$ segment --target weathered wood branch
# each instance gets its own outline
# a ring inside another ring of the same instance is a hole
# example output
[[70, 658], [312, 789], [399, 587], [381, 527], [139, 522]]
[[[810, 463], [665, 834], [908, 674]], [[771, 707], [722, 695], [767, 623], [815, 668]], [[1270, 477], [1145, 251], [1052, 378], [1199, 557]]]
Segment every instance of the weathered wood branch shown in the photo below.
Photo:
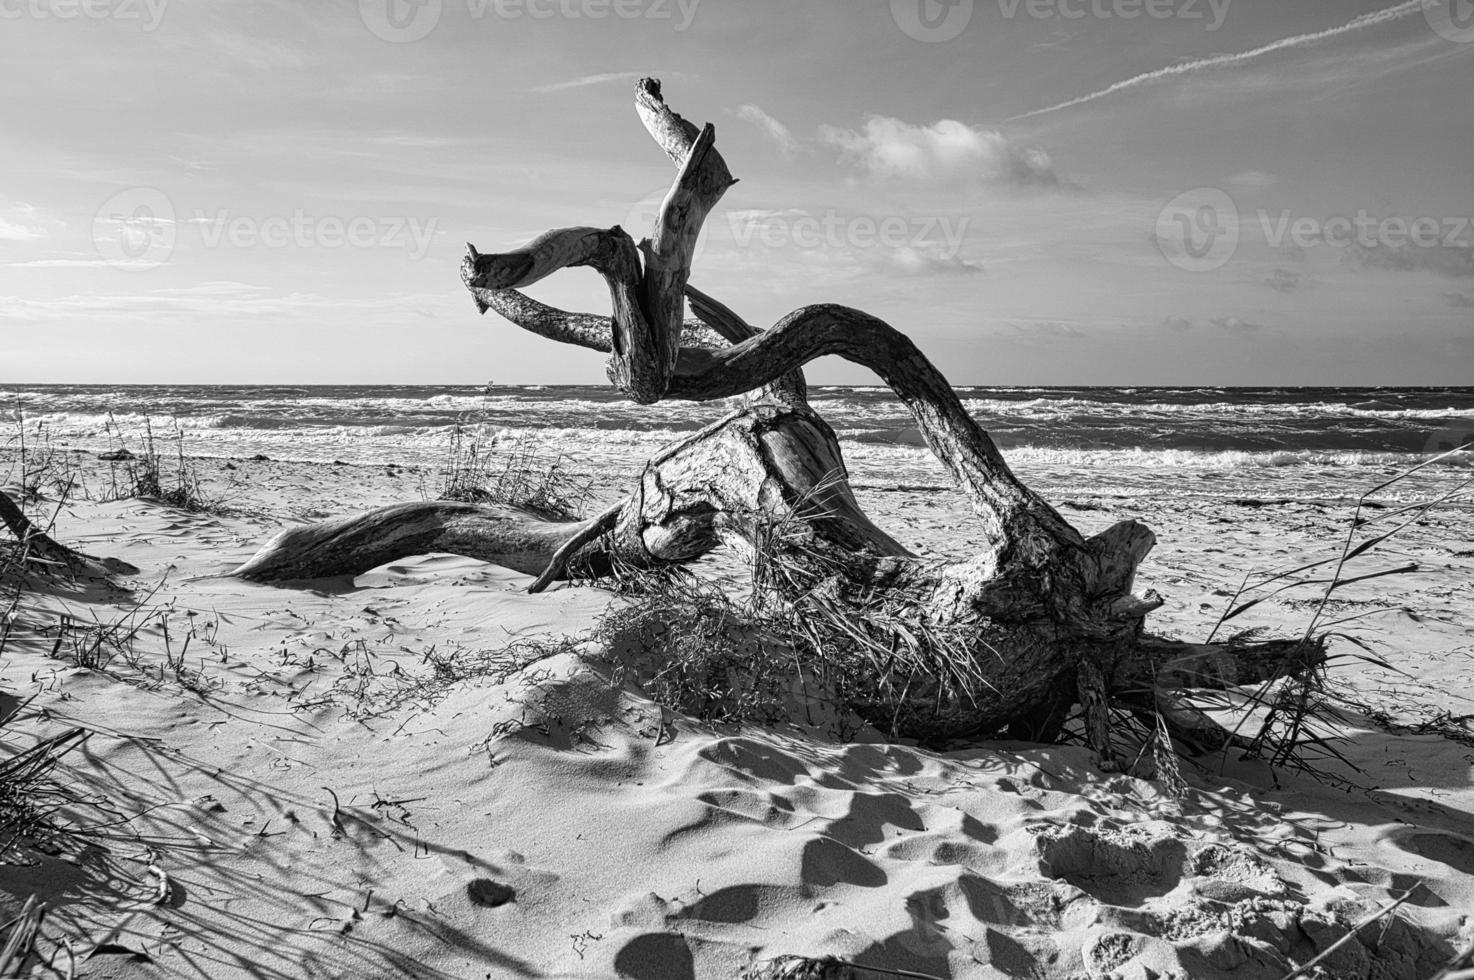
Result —
[[480, 255], [473, 250], [467, 260], [472, 268], [466, 281], [468, 286], [493, 290], [527, 287], [564, 268], [586, 266], [594, 268], [607, 279], [633, 282], [638, 280], [640, 269], [638, 253], [631, 238], [617, 227], [609, 229], [581, 227], [552, 230], [507, 253]]
[[[394, 505], [329, 522], [288, 528], [271, 539], [251, 558], [228, 575], [250, 581], [269, 583], [359, 575], [390, 562], [417, 555], [439, 552], [464, 556], [535, 575], [543, 571], [564, 542], [584, 531], [588, 522], [561, 522], [548, 520], [526, 510], [507, 506], [434, 501]], [[593, 568], [601, 567], [598, 549], [592, 549], [581, 558]]]
[[[476, 285], [478, 269], [490, 267], [487, 261], [498, 257], [481, 254], [470, 244], [462, 266], [462, 278], [475, 301], [478, 312], [492, 311], [521, 328], [548, 339], [608, 354], [614, 352], [615, 321], [609, 316], [565, 311], [539, 302], [512, 288], [493, 289]], [[682, 345], [678, 354], [676, 374], [691, 374], [703, 369], [705, 362], [691, 363], [699, 350], [717, 350], [762, 333], [724, 305], [688, 284], [686, 289], [697, 318], [684, 320], [682, 331]], [[797, 368], [754, 390], [758, 398], [765, 397], [796, 406], [807, 405], [807, 388], [802, 369]], [[618, 374], [611, 367], [610, 380], [618, 384]]]
[[561, 543], [547, 562], [545, 568], [528, 588], [529, 595], [544, 592], [553, 582], [565, 579], [570, 563], [579, 552], [601, 535], [606, 534], [614, 529], [627, 503], [623, 500], [602, 512]]
[[[748, 323], [739, 315], [724, 304], [688, 283], [685, 291], [692, 311], [728, 344], [739, 344], [759, 335], [762, 331]], [[808, 401], [806, 380], [802, 368], [795, 368], [758, 390], [785, 404], [795, 407], [807, 407]], [[712, 349], [721, 349], [725, 344], [716, 343], [702, 346]], [[681, 372], [686, 363], [678, 358], [677, 374]]]
[[[564, 311], [536, 301], [514, 289], [493, 290], [472, 286], [468, 285], [479, 312], [494, 311], [517, 326], [548, 339], [606, 353], [613, 352], [612, 338], [614, 329], [611, 317]], [[463, 279], [469, 280], [468, 269], [480, 255], [468, 244], [468, 255], [462, 266]]]
[[63, 569], [69, 574], [105, 578], [114, 575], [130, 576], [138, 574], [139, 568], [115, 558], [88, 555], [61, 544], [36, 526], [8, 494], [0, 490], [0, 519], [21, 545], [25, 556], [50, 566]]
[[1030, 530], [1069, 545], [1083, 545], [1080, 536], [1051, 507], [1016, 479], [994, 444], [967, 411], [947, 381], [906, 335], [870, 314], [836, 305], [815, 305], [795, 311], [772, 328], [733, 347], [716, 351], [691, 352], [673, 382], [668, 397], [702, 401], [727, 397], [759, 387], [820, 356], [835, 355], [868, 368], [880, 376], [910, 410], [927, 444], [972, 502], [990, 539], [1001, 546], [1020, 530]]
[[[637, 113], [650, 136], [678, 168], [683, 165], [700, 133], [700, 128], [685, 119], [669, 107], [664, 99], [661, 82], [653, 78], [642, 78], [635, 85], [635, 105]], [[729, 186], [737, 181], [727, 172], [723, 175], [726, 165], [719, 154], [705, 165], [711, 170], [713, 186]]]
[[[686, 288], [686, 294], [692, 310], [699, 319], [710, 327], [729, 345], [738, 344], [759, 335], [762, 331], [748, 323], [738, 314], [715, 298], [688, 284]], [[720, 348], [724, 344], [714, 344], [713, 348]]]
[[[587, 313], [565, 311], [540, 302], [515, 289], [494, 290], [469, 285], [474, 258], [485, 258], [468, 245], [467, 258], [463, 260], [462, 275], [480, 313], [494, 312], [523, 329], [548, 339], [607, 354], [613, 352], [614, 321], [610, 316]], [[728, 343], [722, 336], [700, 319], [687, 319], [683, 326], [683, 344], [696, 348], [721, 348]]]
[[707, 216], [733, 181], [714, 146], [715, 129], [708, 123], [691, 145], [671, 192], [662, 203], [650, 241], [642, 249], [645, 261], [643, 292], [646, 315], [652, 326], [651, 340], [659, 346], [653, 353], [658, 356], [663, 373], [660, 396], [669, 384], [680, 350], [681, 325], [686, 303], [686, 290], [696, 245]]

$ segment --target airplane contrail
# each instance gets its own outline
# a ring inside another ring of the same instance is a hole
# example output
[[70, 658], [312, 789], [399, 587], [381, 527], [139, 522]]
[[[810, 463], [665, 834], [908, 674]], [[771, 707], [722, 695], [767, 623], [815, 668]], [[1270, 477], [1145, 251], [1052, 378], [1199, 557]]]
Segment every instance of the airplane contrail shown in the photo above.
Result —
[[1058, 104], [1009, 117], [1005, 122], [1011, 122], [1030, 118], [1091, 102], [1120, 91], [1165, 78], [1188, 74], [1214, 67], [1235, 64], [1288, 48], [1303, 46], [1333, 37], [1396, 21], [1421, 10], [1426, 0], [1407, 0], [1387, 8], [1362, 15], [1343, 25], [1316, 32], [1285, 38], [1249, 51], [1208, 57], [1147, 72], [1113, 84], [1103, 89]]

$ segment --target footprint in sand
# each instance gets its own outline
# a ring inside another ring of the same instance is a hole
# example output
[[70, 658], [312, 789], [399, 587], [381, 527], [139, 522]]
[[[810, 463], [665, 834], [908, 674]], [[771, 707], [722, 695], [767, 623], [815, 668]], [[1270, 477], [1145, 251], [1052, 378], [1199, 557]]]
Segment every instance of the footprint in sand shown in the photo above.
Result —
[[1425, 859], [1445, 865], [1462, 874], [1474, 876], [1474, 839], [1449, 833], [1418, 828], [1400, 831], [1389, 838], [1388, 842], [1399, 849]]

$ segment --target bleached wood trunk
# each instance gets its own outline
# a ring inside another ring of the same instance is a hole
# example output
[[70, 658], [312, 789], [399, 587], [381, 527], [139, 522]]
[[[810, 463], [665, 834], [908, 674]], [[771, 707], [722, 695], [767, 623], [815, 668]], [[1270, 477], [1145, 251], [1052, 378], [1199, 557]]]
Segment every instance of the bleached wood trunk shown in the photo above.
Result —
[[[859, 622], [871, 614], [964, 638], [976, 682], [965, 692], [918, 691], [907, 708], [915, 730], [933, 738], [988, 734], [1007, 726], [1015, 735], [1054, 738], [1071, 704], [1083, 704], [1090, 741], [1111, 764], [1109, 707], [1162, 714], [1171, 731], [1194, 746], [1219, 747], [1229, 736], [1198, 712], [1158, 701], [1156, 677], [1189, 663], [1214, 665], [1205, 687], [1247, 682], [1300, 666], [1308, 654], [1298, 645], [1272, 644], [1244, 650], [1197, 647], [1144, 637], [1144, 617], [1163, 600], [1132, 593], [1137, 568], [1156, 540], [1147, 526], [1129, 520], [1087, 540], [1017, 478], [945, 379], [907, 336], [871, 315], [834, 304], [804, 307], [763, 331], [688, 283], [692, 255], [703, 221], [734, 181], [716, 147], [713, 127], [698, 129], [666, 107], [657, 81], [637, 85], [636, 111], [679, 170], [649, 239], [637, 244], [622, 228], [552, 230], [512, 253], [482, 254], [469, 245], [461, 274], [477, 305], [545, 338], [609, 353], [611, 380], [637, 403], [746, 397], [747, 406], [649, 460], [630, 496], [592, 521], [556, 525], [514, 508], [433, 503], [403, 505], [278, 536], [235, 574], [263, 582], [357, 573], [389, 560], [432, 550], [463, 554], [541, 575], [535, 589], [573, 568], [597, 575], [615, 564], [644, 567], [692, 561], [727, 539], [786, 553], [771, 556], [792, 572], [778, 587], [789, 601], [820, 601]], [[955, 562], [918, 559], [868, 519], [854, 500], [835, 433], [808, 405], [801, 366], [822, 355], [839, 356], [873, 370], [909, 408], [927, 444], [968, 498], [986, 536], [981, 553]], [[610, 286], [611, 316], [564, 312], [534, 301], [518, 290], [572, 265], [593, 267]], [[803, 522], [801, 547], [759, 533], [764, 524], [791, 522], [796, 514]], [[683, 318], [688, 299], [696, 319]]]

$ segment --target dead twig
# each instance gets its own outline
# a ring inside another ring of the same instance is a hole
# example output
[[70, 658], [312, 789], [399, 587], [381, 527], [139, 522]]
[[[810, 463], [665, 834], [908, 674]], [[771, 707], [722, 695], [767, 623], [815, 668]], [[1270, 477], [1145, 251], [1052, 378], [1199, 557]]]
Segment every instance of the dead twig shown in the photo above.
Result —
[[1316, 956], [1284, 976], [1281, 980], [1291, 980], [1308, 975], [1309, 971], [1326, 960], [1334, 953], [1357, 937], [1360, 930], [1392, 914], [1396, 909], [1409, 900], [1415, 891], [1424, 884], [1420, 880], [1399, 898], [1380, 909], [1364, 917], [1351, 928], [1346, 935], [1337, 940]]

